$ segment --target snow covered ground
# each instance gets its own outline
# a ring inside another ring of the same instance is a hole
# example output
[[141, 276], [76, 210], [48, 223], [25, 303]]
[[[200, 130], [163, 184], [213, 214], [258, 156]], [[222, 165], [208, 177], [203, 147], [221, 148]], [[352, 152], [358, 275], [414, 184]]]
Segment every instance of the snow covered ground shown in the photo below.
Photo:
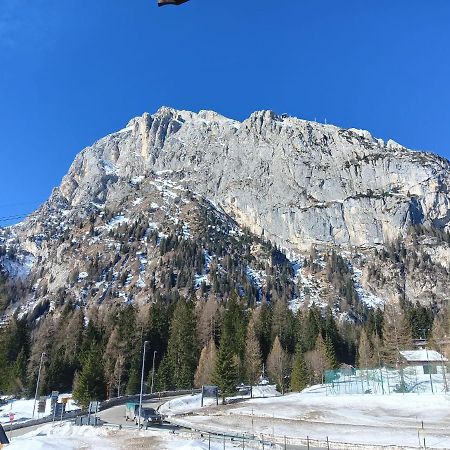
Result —
[[6, 448], [9, 450], [42, 450], [46, 449], [53, 450], [74, 450], [82, 448], [87, 449], [106, 450], [120, 447], [113, 444], [112, 439], [108, 439], [108, 430], [100, 427], [96, 428], [87, 426], [83, 427], [76, 427], [69, 423], [64, 423], [62, 426], [49, 424], [43, 426], [24, 435], [12, 439], [10, 445]]
[[[34, 399], [27, 400], [23, 399], [19, 400], [11, 400], [8, 404], [0, 406], [0, 423], [10, 423], [9, 416], [10, 412], [14, 414], [14, 419], [13, 423], [21, 422], [32, 419], [33, 413]], [[47, 399], [46, 404], [46, 410], [44, 414], [38, 414], [38, 401], [36, 404], [35, 419], [40, 418], [51, 414], [51, 403], [50, 399]], [[74, 402], [73, 400], [69, 400], [66, 406], [66, 411], [74, 410], [79, 408]], [[60, 402], [63, 397], [70, 397], [70, 394], [62, 394], [58, 397]]]
[[[66, 422], [62, 426], [49, 424], [43, 426], [27, 434], [12, 439], [11, 443], [6, 449], [11, 450], [88, 450], [107, 450], [128, 448], [164, 450], [203, 450], [211, 448], [211, 450], [220, 450], [224, 448], [222, 443], [211, 441], [211, 447], [209, 447], [207, 440], [191, 436], [187, 433], [174, 434], [167, 430], [154, 430], [140, 431], [128, 429], [121, 430], [105, 427], [75, 426], [71, 423]], [[226, 450], [236, 448], [230, 443], [226, 443]]]
[[[180, 397], [169, 401], [163, 404], [159, 409], [161, 413], [168, 416], [172, 416], [189, 413], [201, 409], [201, 394], [197, 394]], [[267, 385], [263, 386], [253, 386], [253, 397], [262, 397], [260, 398], [279, 396], [280, 394], [276, 389], [274, 385]], [[204, 407], [216, 405], [216, 399], [212, 398], [204, 398]], [[245, 398], [250, 398], [247, 394], [246, 396], [227, 397], [227, 401]], [[219, 398], [219, 403], [222, 401]]]
[[303, 392], [270, 398], [258, 399], [196, 411], [195, 414], [182, 417], [183, 425], [190, 425], [206, 431], [226, 431], [232, 433], [262, 434], [268, 439], [282, 439], [286, 436], [293, 438], [290, 443], [299, 443], [308, 436], [313, 439], [325, 441], [327, 437], [334, 442], [375, 445], [398, 445], [418, 447], [420, 438], [422, 444], [425, 437], [428, 448], [450, 448], [450, 396], [425, 393], [413, 394], [372, 395], [368, 394], [327, 395], [325, 386], [315, 386]]

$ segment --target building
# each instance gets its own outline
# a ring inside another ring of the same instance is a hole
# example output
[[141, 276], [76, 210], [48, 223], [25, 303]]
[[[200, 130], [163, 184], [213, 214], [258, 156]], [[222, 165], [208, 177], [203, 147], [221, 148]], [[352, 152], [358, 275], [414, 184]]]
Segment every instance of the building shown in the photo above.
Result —
[[440, 353], [434, 350], [422, 349], [418, 350], [406, 350], [400, 351], [401, 359], [404, 365], [409, 366], [417, 366], [421, 365], [423, 368], [424, 374], [437, 374], [437, 367], [445, 365], [448, 363], [448, 359]]

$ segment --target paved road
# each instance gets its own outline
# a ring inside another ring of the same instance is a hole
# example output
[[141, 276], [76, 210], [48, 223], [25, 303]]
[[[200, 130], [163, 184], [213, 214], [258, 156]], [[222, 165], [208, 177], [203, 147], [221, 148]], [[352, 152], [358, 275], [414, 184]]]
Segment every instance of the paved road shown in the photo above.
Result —
[[[98, 414], [101, 420], [105, 421], [105, 422], [117, 425], [133, 425], [133, 422], [127, 421], [125, 419], [125, 405], [119, 405], [106, 410], [102, 411]], [[12, 437], [12, 438], [26, 434], [39, 428], [47, 424], [41, 424], [37, 425], [33, 425], [12, 431]], [[173, 399], [178, 397], [164, 397], [160, 399], [154, 399], [147, 401], [143, 402], [143, 406], [150, 406], [156, 409], [160, 405], [169, 400]], [[8, 430], [7, 434], [10, 438], [11, 433]]]
[[[115, 425], [130, 426], [135, 426], [133, 422], [127, 421], [125, 419], [125, 405], [119, 405], [110, 408], [103, 411], [99, 412], [98, 417], [104, 422]], [[179, 397], [178, 395], [173, 397], [166, 397], [159, 399], [153, 399], [143, 402], [143, 406], [147, 406], [155, 408], [168, 401]], [[21, 436], [42, 426], [42, 424], [19, 429], [12, 432], [12, 437]], [[308, 447], [302, 446], [287, 445], [285, 450], [307, 450]], [[310, 447], [309, 450], [324, 450], [318, 448]], [[217, 442], [222, 440], [220, 439], [212, 439], [212, 442]], [[268, 450], [273, 447], [266, 445], [264, 448]], [[164, 429], [166, 430], [171, 426], [165, 424]], [[231, 440], [227, 439], [227, 448]], [[197, 433], [197, 434], [200, 439], [200, 433]], [[284, 445], [277, 448], [284, 448]], [[8, 431], [8, 437], [11, 435]], [[225, 433], [227, 430], [223, 429]], [[246, 444], [245, 448], [248, 448]]]
[[[123, 405], [119, 405], [99, 412], [98, 417], [103, 421], [110, 424], [119, 425], [134, 425], [133, 421], [125, 421], [125, 404]], [[143, 402], [143, 407], [151, 407], [156, 409], [159, 406], [168, 401], [179, 397], [178, 395], [173, 397], [164, 397], [160, 399], [153, 399]]]

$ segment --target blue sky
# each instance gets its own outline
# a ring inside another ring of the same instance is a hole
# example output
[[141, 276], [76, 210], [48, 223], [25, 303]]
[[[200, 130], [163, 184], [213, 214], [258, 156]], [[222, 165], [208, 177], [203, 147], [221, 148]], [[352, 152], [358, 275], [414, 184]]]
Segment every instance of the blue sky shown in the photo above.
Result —
[[1, 154], [0, 217], [29, 212], [48, 197], [53, 186], [57, 186], [76, 154], [95, 140], [124, 126], [129, 119], [146, 111], [153, 112], [162, 105], [194, 110], [211, 109], [241, 120], [257, 109], [271, 109], [307, 119], [325, 121], [341, 126], [369, 129], [375, 137], [391, 138], [411, 148], [435, 151], [446, 157], [450, 157], [450, 1], [446, 0], [224, 0], [193, 0], [179, 7], [156, 8], [156, 0], [0, 0], [0, 150]]

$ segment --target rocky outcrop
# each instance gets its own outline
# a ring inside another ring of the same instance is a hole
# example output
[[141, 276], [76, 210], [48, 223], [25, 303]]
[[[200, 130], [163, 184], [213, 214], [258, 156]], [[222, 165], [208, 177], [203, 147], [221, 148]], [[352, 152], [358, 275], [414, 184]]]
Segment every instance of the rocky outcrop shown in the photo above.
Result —
[[55, 195], [62, 196], [73, 206], [92, 201], [103, 203], [121, 197], [120, 181], [149, 175], [153, 172], [172, 170], [181, 174], [185, 186], [213, 200], [242, 224], [287, 248], [298, 250], [309, 248], [313, 244], [332, 244], [364, 247], [384, 243], [403, 233], [413, 224], [425, 224], [447, 229], [449, 219], [448, 176], [449, 162], [435, 155], [409, 150], [392, 141], [385, 142], [374, 138], [366, 131], [340, 128], [277, 115], [270, 111], [256, 112], [241, 123], [208, 111], [193, 113], [163, 107], [153, 115], [146, 114], [130, 121], [127, 127], [100, 140], [79, 154]]
[[[404, 299], [425, 304], [443, 304], [448, 303], [450, 254], [448, 187], [448, 161], [429, 153], [411, 151], [392, 141], [385, 143], [364, 130], [344, 129], [277, 115], [269, 111], [256, 112], [241, 123], [207, 110], [197, 113], [161, 108], [157, 113], [132, 119], [125, 128], [103, 138], [79, 153], [59, 187], [54, 189], [49, 200], [23, 222], [8, 229], [0, 229], [0, 272], [7, 273], [17, 288], [8, 313], [50, 310], [69, 300], [83, 306], [112, 301], [146, 303], [158, 293], [203, 291], [203, 295], [218, 284], [214, 277], [208, 281], [210, 263], [222, 279], [222, 286], [231, 286], [239, 292], [252, 280], [246, 294], [255, 301], [268, 293], [263, 285], [273, 286], [269, 255], [249, 257], [248, 242], [257, 246], [266, 239], [286, 250], [288, 270], [283, 294], [291, 305], [307, 306], [313, 302], [324, 308], [330, 305], [337, 314], [342, 308], [352, 320], [359, 320], [362, 305], [375, 306]], [[184, 252], [171, 264], [166, 245], [160, 244], [168, 237], [189, 241], [198, 257], [194, 265], [177, 266], [186, 257]], [[334, 251], [341, 256], [347, 272], [344, 291], [335, 285], [326, 262]], [[225, 259], [233, 246], [236, 260], [241, 260], [238, 273], [226, 274], [231, 259]], [[211, 263], [213, 254], [221, 255]]]

